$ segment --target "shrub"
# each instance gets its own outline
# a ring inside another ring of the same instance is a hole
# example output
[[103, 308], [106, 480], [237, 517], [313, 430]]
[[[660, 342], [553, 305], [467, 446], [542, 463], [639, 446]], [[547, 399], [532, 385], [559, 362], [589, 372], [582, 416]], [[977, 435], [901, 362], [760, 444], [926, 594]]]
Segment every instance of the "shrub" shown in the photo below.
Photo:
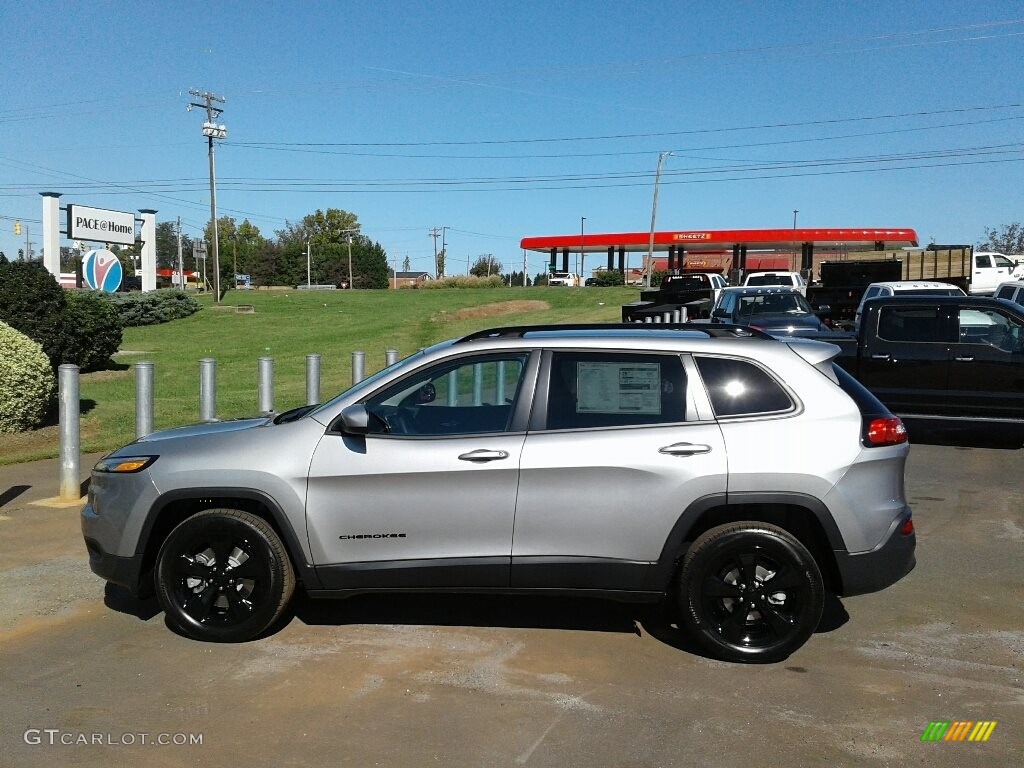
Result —
[[54, 277], [39, 262], [0, 262], [0, 321], [8, 325], [38, 343], [54, 368], [61, 363], [65, 344], [66, 326], [64, 318], [66, 307], [65, 292]]
[[66, 296], [67, 306], [64, 318], [67, 329], [61, 362], [77, 364], [83, 372], [103, 368], [118, 349], [122, 341], [122, 324], [117, 311], [113, 305], [103, 297], [107, 294], [85, 291], [69, 291]]
[[492, 275], [488, 277], [482, 277], [458, 275], [459, 276], [448, 276], [433, 280], [425, 281], [420, 284], [420, 288], [425, 289], [458, 288], [462, 289], [469, 288], [495, 288], [507, 286], [501, 275]]
[[595, 270], [592, 275], [596, 280], [596, 285], [601, 287], [616, 286], [621, 286], [624, 282], [623, 275], [617, 270]]
[[117, 294], [105, 294], [104, 298], [112, 303], [117, 310], [124, 327], [144, 326], [158, 324], [190, 316], [200, 309], [200, 304], [191, 296], [182, 290], [173, 288], [153, 291], [145, 293], [136, 292]]
[[55, 378], [49, 360], [38, 343], [4, 323], [0, 321], [0, 432], [20, 432], [39, 425], [50, 407], [55, 388]]

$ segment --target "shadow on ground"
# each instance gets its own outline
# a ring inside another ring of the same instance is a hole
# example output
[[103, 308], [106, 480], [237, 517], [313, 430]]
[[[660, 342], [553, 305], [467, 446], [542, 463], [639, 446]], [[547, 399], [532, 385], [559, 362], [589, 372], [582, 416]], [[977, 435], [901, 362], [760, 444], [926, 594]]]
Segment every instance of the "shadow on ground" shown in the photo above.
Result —
[[11, 486], [0, 494], [0, 509], [7, 505], [32, 488], [32, 485], [14, 485]]

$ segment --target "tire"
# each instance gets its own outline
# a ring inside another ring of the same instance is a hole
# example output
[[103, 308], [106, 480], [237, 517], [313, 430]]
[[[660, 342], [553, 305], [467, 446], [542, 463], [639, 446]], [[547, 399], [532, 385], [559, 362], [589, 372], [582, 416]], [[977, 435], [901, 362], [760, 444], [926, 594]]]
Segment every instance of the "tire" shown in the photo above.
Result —
[[727, 524], [709, 530], [698, 538], [685, 555], [679, 578], [677, 595], [681, 609], [683, 626], [706, 649], [717, 658], [738, 662], [773, 662], [783, 660], [806, 642], [818, 625], [823, 610], [824, 591], [821, 573], [812, 555], [797, 539], [785, 530], [766, 523], [747, 521]]
[[289, 557], [278, 535], [265, 520], [247, 512], [228, 509], [210, 509], [192, 515], [173, 529], [161, 546], [156, 564], [156, 590], [158, 599], [171, 626], [184, 635], [197, 640], [217, 642], [242, 642], [258, 637], [281, 616], [295, 588], [295, 576]]

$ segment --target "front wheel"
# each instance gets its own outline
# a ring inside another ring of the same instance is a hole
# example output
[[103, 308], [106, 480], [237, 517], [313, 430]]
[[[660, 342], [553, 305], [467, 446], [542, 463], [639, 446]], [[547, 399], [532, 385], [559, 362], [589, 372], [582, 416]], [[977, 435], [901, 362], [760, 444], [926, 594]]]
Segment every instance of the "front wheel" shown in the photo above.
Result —
[[785, 530], [769, 524], [756, 522], [737, 522], [713, 528], [699, 537], [685, 555], [678, 585], [678, 597], [686, 629], [711, 653], [726, 660], [744, 662], [770, 662], [782, 660], [806, 642], [818, 625], [823, 610], [824, 592], [820, 571], [813, 557], [799, 541]]
[[157, 596], [169, 622], [184, 635], [198, 640], [220, 642], [241, 642], [259, 636], [281, 616], [294, 590], [295, 576], [285, 548], [277, 534], [266, 521], [248, 512], [225, 509], [211, 509], [194, 514], [174, 528], [162, 545], [157, 559], [156, 574]]

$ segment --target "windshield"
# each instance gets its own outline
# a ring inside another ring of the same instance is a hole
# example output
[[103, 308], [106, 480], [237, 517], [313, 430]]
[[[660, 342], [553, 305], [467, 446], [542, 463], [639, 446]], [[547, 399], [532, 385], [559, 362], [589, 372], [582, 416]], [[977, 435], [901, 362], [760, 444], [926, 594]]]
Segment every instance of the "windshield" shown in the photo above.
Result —
[[322, 404], [307, 415], [314, 416], [333, 406], [344, 398], [362, 390], [370, 390], [381, 380], [395, 371], [412, 364], [421, 359], [427, 354], [437, 349], [451, 345], [453, 341], [445, 341], [415, 353], [375, 373], [340, 393], [330, 400]]
[[740, 297], [740, 302], [737, 313], [738, 319], [748, 319], [754, 316], [763, 315], [806, 315], [814, 313], [803, 295], [795, 293], [772, 293]]
[[761, 274], [750, 275], [746, 282], [747, 285], [756, 286], [762, 286], [779, 285], [788, 286], [792, 285], [792, 279], [787, 275], [769, 273]]

